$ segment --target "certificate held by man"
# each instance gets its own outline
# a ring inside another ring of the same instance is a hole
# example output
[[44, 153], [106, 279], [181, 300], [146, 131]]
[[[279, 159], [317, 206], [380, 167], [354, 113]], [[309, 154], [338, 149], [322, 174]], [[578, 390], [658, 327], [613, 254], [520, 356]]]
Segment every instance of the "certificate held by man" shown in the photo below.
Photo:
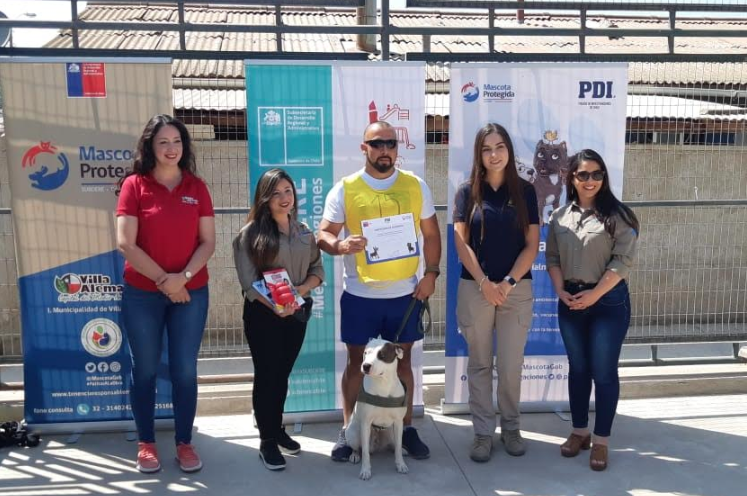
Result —
[[367, 240], [365, 249], [367, 264], [373, 264], [410, 257], [420, 256], [419, 245], [412, 212], [403, 214], [386, 217], [370, 219], [361, 221], [362, 234]]

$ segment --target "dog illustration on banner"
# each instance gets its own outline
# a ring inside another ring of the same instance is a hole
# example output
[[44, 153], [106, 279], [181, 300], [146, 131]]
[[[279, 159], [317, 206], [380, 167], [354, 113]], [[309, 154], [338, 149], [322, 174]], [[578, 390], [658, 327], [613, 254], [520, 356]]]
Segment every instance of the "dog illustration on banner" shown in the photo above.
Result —
[[526, 164], [517, 158], [516, 161], [516, 165], [519, 176], [531, 184], [534, 184], [536, 177], [536, 171], [530, 166]]
[[541, 225], [546, 223], [551, 212], [560, 206], [561, 196], [564, 190], [565, 179], [568, 172], [568, 154], [566, 141], [557, 142], [558, 138], [558, 132], [547, 130], [542, 138], [536, 145], [533, 160], [533, 172], [525, 171], [523, 177], [533, 177], [534, 181], [530, 180], [534, 186], [537, 195], [539, 216]]
[[[22, 160], [22, 168], [32, 167], [33, 172], [27, 176], [30, 179], [32, 187], [44, 191], [50, 191], [58, 188], [64, 184], [68, 177], [70, 168], [68, 159], [65, 154], [61, 152], [49, 141], [42, 141], [38, 144], [28, 149], [24, 154]], [[56, 164], [47, 162], [52, 157], [47, 157], [47, 155], [58, 158], [59, 166], [51, 173], [49, 166], [55, 166]], [[42, 159], [41, 163], [37, 164], [38, 158]]]

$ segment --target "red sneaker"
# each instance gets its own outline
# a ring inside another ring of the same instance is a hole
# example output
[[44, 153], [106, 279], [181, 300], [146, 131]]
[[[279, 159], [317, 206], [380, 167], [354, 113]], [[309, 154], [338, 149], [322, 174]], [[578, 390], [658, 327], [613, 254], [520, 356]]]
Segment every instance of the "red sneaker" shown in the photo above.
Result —
[[185, 472], [195, 472], [200, 470], [203, 465], [200, 458], [191, 444], [180, 443], [176, 449], [176, 458], [179, 463], [180, 469]]
[[158, 472], [161, 468], [155, 443], [139, 442], [138, 445], [137, 468], [141, 473], [151, 473]]

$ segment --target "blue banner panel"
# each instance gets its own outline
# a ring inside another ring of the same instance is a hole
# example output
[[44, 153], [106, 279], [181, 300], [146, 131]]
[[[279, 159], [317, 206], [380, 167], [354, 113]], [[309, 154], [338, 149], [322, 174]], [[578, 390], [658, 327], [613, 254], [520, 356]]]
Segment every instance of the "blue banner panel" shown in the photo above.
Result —
[[[25, 419], [30, 424], [58, 423], [132, 419], [129, 398], [130, 376], [130, 357], [120, 320], [123, 260], [116, 250], [20, 278], [19, 289], [23, 308], [22, 319], [24, 353]], [[165, 357], [159, 370], [156, 418], [171, 417], [171, 389]]]
[[[299, 219], [316, 232], [321, 222], [326, 195], [333, 184], [332, 67], [328, 65], [293, 65], [248, 63], [246, 67], [250, 198], [262, 173], [273, 167], [280, 167], [287, 171], [294, 180], [297, 192], [296, 202]], [[291, 376], [285, 409], [286, 413], [328, 410], [335, 409], [336, 388], [335, 373], [335, 293], [333, 284], [324, 284], [312, 292], [315, 301], [304, 344]], [[332, 257], [325, 254], [323, 260], [327, 281], [335, 281]]]

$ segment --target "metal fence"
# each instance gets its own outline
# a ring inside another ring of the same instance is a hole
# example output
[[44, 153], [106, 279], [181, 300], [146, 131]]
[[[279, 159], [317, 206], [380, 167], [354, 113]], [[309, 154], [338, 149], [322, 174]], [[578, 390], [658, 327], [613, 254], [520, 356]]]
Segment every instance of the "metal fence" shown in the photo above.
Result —
[[[630, 278], [633, 307], [633, 318], [627, 342], [651, 343], [747, 340], [747, 175], [747, 150], [740, 146], [668, 144], [631, 144], [626, 149], [625, 197], [635, 209], [642, 223], [637, 266]], [[248, 173], [246, 140], [215, 140], [212, 126], [191, 125], [195, 138], [200, 173], [210, 186], [217, 212], [217, 251], [210, 262], [212, 302], [202, 350], [203, 356], [229, 356], [249, 353], [242, 334], [241, 297], [234, 270], [230, 241], [244, 223], [248, 207]], [[0, 212], [0, 296], [4, 303], [0, 311], [0, 361], [18, 359], [21, 355], [20, 323], [12, 226], [9, 208]], [[448, 166], [448, 145], [432, 144], [426, 147], [426, 181], [433, 189], [444, 248], [447, 217], [446, 181]], [[426, 349], [443, 348], [445, 332], [445, 279], [440, 277], [432, 303], [434, 322], [433, 332], [425, 338]], [[699, 201], [687, 200], [693, 193], [694, 184], [699, 184]], [[0, 172], [0, 177], [7, 175], [6, 169]], [[687, 167], [688, 159], [695, 164]]]
[[[417, 35], [423, 52], [406, 54], [408, 59], [428, 59], [426, 107], [426, 180], [434, 194], [444, 247], [447, 221], [448, 122], [449, 60], [635, 60], [628, 71], [634, 84], [629, 88], [624, 200], [634, 207], [642, 223], [637, 267], [630, 276], [633, 315], [628, 343], [651, 343], [747, 340], [747, 131], [747, 66], [741, 57], [708, 52], [685, 56], [672, 52], [648, 57], [644, 54], [583, 54], [588, 44], [579, 40], [579, 54], [524, 53], [495, 54], [495, 40], [501, 36], [565, 36], [582, 40], [621, 34], [586, 25], [586, 7], [579, 8], [580, 2], [558, 3], [556, 7], [574, 7], [582, 13], [579, 29], [509, 30], [494, 25], [493, 8], [518, 8], [516, 2], [482, 2], [491, 14], [485, 27], [478, 28], [475, 36], [489, 37], [489, 53], [435, 53], [425, 49], [435, 45], [439, 36], [455, 36], [465, 30], [396, 26], [389, 23], [388, 2], [384, 1], [379, 26], [345, 26], [345, 33], [378, 34], [382, 46], [381, 58], [389, 58], [389, 42]], [[202, 350], [203, 356], [226, 356], [249, 353], [242, 334], [241, 297], [233, 266], [231, 240], [243, 224], [249, 204], [244, 85], [241, 77], [186, 77], [175, 69], [174, 112], [189, 124], [195, 140], [199, 172], [210, 187], [216, 208], [217, 244], [215, 256], [210, 262], [212, 302]], [[19, 360], [22, 354], [16, 269], [4, 143], [0, 142], [0, 361]], [[185, 7], [197, 2], [177, 1], [182, 17], [174, 30], [181, 46], [172, 52], [116, 50], [85, 52], [86, 29], [122, 28], [118, 25], [73, 21], [71, 33], [81, 37], [71, 50], [60, 48], [59, 55], [83, 54], [91, 56], [167, 55], [185, 58], [174, 62], [174, 68], [193, 65], [217, 66], [252, 56], [310, 58], [319, 53], [228, 52], [205, 54], [187, 50], [190, 30], [199, 32], [212, 30], [196, 21], [184, 23]], [[426, 348], [443, 348], [445, 324], [445, 278], [440, 278], [432, 302], [434, 329], [425, 339]], [[273, 26], [233, 26], [228, 30], [274, 34], [277, 38], [303, 33], [303, 27], [280, 24]], [[656, 2], [644, 8], [675, 13], [688, 7], [675, 2]], [[0, 48], [4, 55], [53, 55], [55, 50], [23, 49], [16, 50]], [[738, 35], [732, 32], [692, 29], [684, 33], [697, 38], [722, 34], [730, 40]], [[672, 49], [675, 35], [684, 36], [673, 27], [660, 33]], [[747, 9], [743, 2], [718, 4], [742, 13]], [[622, 10], [630, 6], [628, 2], [596, 2]], [[691, 10], [706, 10], [714, 4], [691, 4]], [[70, 28], [62, 23], [47, 23], [38, 27]], [[148, 30], [159, 26], [146, 24], [126, 28]], [[666, 76], [677, 70], [679, 84]], [[653, 33], [625, 32], [647, 38]], [[343, 32], [341, 27], [333, 27], [328, 32]], [[317, 26], [307, 32], [326, 32]]]

